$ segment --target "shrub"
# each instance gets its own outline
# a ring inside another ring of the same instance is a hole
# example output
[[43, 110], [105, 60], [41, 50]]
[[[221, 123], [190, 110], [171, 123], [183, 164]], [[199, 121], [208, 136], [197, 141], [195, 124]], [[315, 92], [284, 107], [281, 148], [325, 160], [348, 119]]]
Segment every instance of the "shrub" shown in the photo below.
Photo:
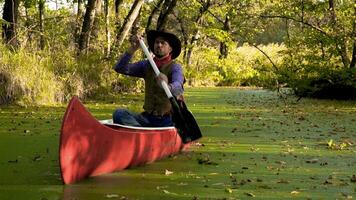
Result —
[[342, 99], [346, 100], [351, 99], [356, 99], [356, 69], [346, 69], [340, 68], [342, 69], [325, 70], [321, 72], [317, 75], [312, 77], [305, 77], [296, 81], [293, 86], [296, 95], [302, 97], [308, 97], [330, 99]]
[[16, 52], [9, 52], [4, 46], [0, 47], [2, 52], [0, 64], [0, 77], [2, 83], [0, 94], [1, 104], [10, 103], [15, 101], [25, 103], [35, 103], [39, 104], [48, 103], [54, 103], [63, 100], [63, 85], [57, 80], [55, 76], [48, 67], [48, 59], [42, 59], [35, 54], [28, 53], [23, 50], [19, 50]]

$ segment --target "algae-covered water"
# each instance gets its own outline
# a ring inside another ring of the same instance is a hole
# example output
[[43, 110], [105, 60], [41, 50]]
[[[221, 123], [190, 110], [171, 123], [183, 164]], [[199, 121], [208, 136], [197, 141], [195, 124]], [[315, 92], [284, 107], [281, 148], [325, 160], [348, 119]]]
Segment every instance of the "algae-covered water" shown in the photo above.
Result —
[[[78, 183], [64, 186], [61, 181], [58, 160], [59, 131], [65, 106], [41, 107], [32, 107], [4, 106], [0, 107], [0, 200], [28, 200], [58, 200], [137, 199], [306, 199], [347, 199], [356, 198], [356, 101], [341, 101], [302, 99], [298, 101], [294, 97], [281, 98], [274, 92], [255, 89], [219, 88], [187, 88], [186, 99], [189, 108], [194, 114], [205, 136], [188, 151], [151, 164], [110, 174], [89, 178]], [[142, 96], [127, 96], [104, 102], [84, 102], [92, 114], [99, 119], [108, 119], [116, 107], [126, 107], [133, 110], [139, 111], [142, 104]]]

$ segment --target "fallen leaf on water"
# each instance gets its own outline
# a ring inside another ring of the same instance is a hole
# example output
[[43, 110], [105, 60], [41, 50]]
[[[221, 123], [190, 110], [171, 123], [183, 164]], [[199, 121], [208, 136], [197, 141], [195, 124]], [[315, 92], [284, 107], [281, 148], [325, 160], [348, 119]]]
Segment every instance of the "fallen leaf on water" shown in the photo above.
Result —
[[316, 158], [308, 160], [307, 159], [306, 163], [312, 163], [310, 164], [317, 163], [318, 163], [319, 160]]
[[282, 165], [286, 165], [286, 162], [284, 161], [277, 161], [274, 163]]
[[8, 160], [8, 163], [17, 163], [19, 161], [16, 159], [14, 160]]
[[117, 198], [120, 196], [116, 194], [106, 194], [106, 196], [104, 197], [109, 198]]
[[279, 183], [285, 183], [285, 184], [289, 183], [289, 181], [282, 179], [276, 182]]
[[351, 179], [351, 182], [356, 182], [356, 175], [353, 175]]
[[197, 159], [199, 164], [212, 165], [217, 165], [219, 164], [215, 162], [210, 160], [208, 157], [204, 157], [206, 158], [199, 158]]
[[234, 191], [230, 188], [225, 188], [225, 191], [228, 193], [232, 193]]
[[204, 148], [205, 145], [201, 143], [197, 142], [193, 144], [196, 146], [203, 146]]
[[173, 174], [173, 172], [166, 169], [165, 171], [165, 175], [168, 176], [172, 174]]
[[294, 195], [301, 193], [297, 191], [292, 191], [291, 194]]
[[168, 186], [166, 185], [162, 186], [157, 186], [156, 189], [159, 190], [164, 188], [168, 188]]
[[255, 152], [260, 150], [260, 149], [253, 146], [251, 148], [250, 146], [250, 151]]
[[167, 191], [169, 190], [164, 190], [162, 191], [166, 194], [174, 195], [178, 195], [178, 194]]
[[251, 197], [255, 197], [255, 195], [254, 194], [249, 192], [245, 192], [244, 194]]
[[273, 188], [267, 185], [262, 185], [257, 187], [260, 187], [258, 188], [267, 189], [271, 189]]
[[42, 157], [39, 155], [35, 156], [32, 160], [34, 161], [38, 161], [42, 160]]
[[212, 186], [224, 185], [224, 183], [215, 183], [211, 185], [214, 185]]

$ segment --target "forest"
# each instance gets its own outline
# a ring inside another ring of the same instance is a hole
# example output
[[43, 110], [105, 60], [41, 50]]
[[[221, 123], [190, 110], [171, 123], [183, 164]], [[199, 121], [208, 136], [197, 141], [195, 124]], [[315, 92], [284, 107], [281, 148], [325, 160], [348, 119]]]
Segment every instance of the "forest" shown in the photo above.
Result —
[[[160, 30], [168, 30], [177, 34], [181, 40], [183, 48], [178, 60], [183, 65], [187, 86], [244, 86], [261, 87], [279, 91], [284, 88], [288, 88], [288, 93], [300, 97], [306, 97], [336, 99], [356, 99], [356, 45], [355, 41], [356, 31], [356, 3], [351, 0], [226, 0], [83, 0], [66, 1], [26, 0], [0, 0], [1, 27], [0, 52], [0, 104], [50, 104], [68, 101], [74, 94], [84, 99], [104, 98], [123, 93], [141, 92], [144, 81], [116, 74], [112, 67], [123, 52], [128, 48], [131, 36], [153, 29]], [[142, 53], [135, 56], [136, 60], [144, 58]]]

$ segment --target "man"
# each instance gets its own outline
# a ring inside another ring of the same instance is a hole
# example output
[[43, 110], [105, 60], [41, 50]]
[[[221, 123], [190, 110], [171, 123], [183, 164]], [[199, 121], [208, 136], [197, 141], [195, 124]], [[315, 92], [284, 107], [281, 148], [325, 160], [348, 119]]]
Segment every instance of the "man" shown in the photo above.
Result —
[[144, 78], [145, 82], [145, 87], [144, 112], [140, 114], [134, 113], [124, 109], [117, 109], [113, 114], [113, 121], [115, 123], [133, 126], [152, 127], [160, 127], [173, 126], [171, 114], [171, 104], [160, 84], [161, 79], [166, 82], [172, 94], [177, 97], [183, 95], [183, 84], [184, 78], [181, 65], [177, 64], [174, 59], [178, 57], [181, 51], [181, 43], [177, 36], [171, 33], [163, 31], [156, 31], [152, 30], [147, 32], [147, 37], [148, 45], [154, 56], [154, 60], [161, 73], [157, 78], [148, 60], [145, 60], [134, 63], [129, 63], [133, 55], [139, 48], [139, 36], [134, 37], [131, 42], [131, 46], [116, 64], [114, 68], [116, 72], [127, 75], [137, 77]]

